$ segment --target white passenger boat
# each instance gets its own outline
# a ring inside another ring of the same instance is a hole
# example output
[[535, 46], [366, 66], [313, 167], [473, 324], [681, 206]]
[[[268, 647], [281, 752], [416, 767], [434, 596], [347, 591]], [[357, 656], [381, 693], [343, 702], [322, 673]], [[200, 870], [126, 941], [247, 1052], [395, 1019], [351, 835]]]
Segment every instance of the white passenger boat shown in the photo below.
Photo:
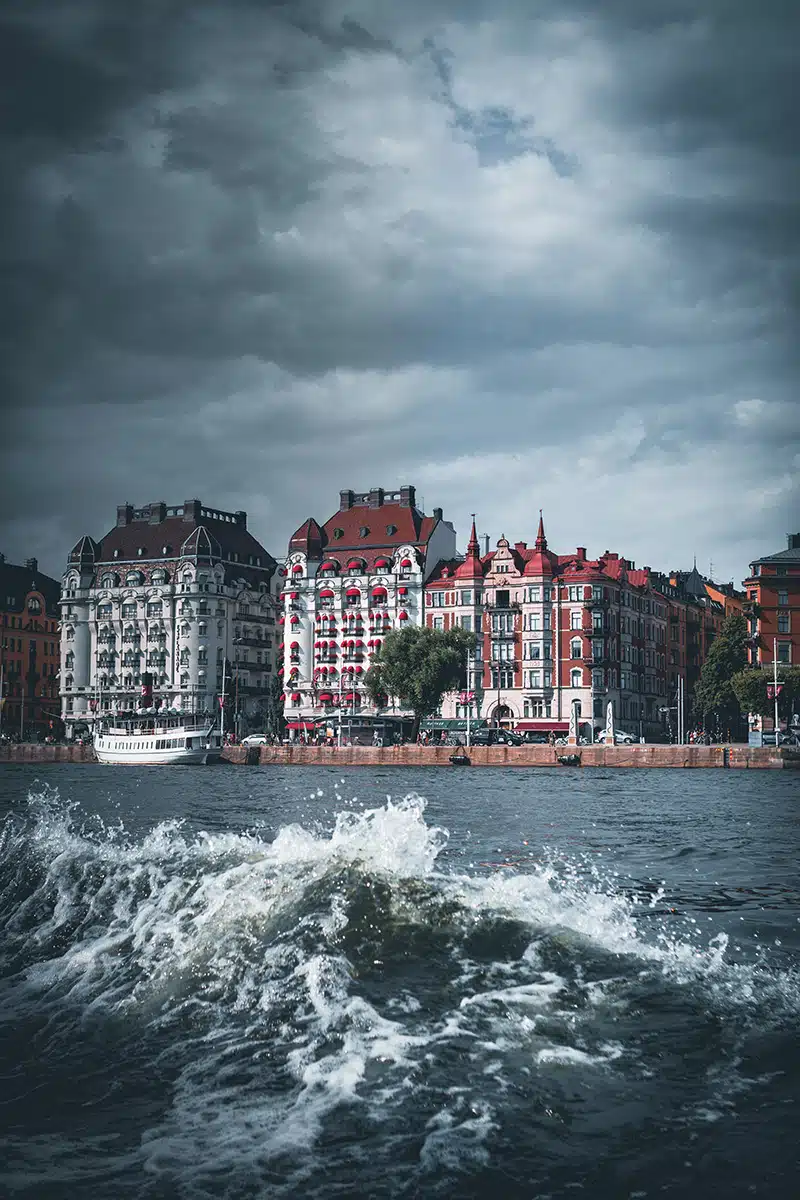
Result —
[[192, 717], [170, 718], [149, 715], [122, 719], [96, 730], [93, 745], [99, 762], [111, 764], [152, 765], [181, 763], [192, 764], [206, 764], [220, 759], [222, 741], [220, 727], [203, 723]]

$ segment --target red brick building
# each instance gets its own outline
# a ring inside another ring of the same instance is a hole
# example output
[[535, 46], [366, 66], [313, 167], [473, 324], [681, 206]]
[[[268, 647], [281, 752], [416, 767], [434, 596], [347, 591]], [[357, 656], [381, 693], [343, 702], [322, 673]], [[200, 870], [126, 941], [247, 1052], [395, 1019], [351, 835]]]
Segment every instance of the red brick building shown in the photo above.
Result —
[[753, 666], [772, 666], [776, 651], [778, 663], [800, 665], [800, 532], [789, 535], [787, 548], [756, 560], [750, 564], [750, 575], [744, 580], [747, 596], [744, 612], [750, 624], [750, 661]]
[[708, 594], [706, 583], [696, 570], [665, 576], [608, 551], [592, 560], [583, 546], [563, 555], [549, 549], [541, 516], [534, 546], [500, 537], [495, 550], [481, 555], [474, 527], [464, 559], [439, 562], [425, 587], [425, 623], [445, 630], [455, 623], [478, 632], [481, 652], [467, 690], [446, 699], [441, 720], [465, 721], [467, 716], [519, 729], [564, 734], [574, 705], [585, 734], [603, 727], [610, 701], [617, 727], [637, 736], [668, 737], [668, 710], [674, 706], [678, 677], [683, 679], [687, 707], [707, 651], [725, 616], [725, 606]]
[[28, 559], [24, 565], [9, 564], [0, 554], [0, 620], [2, 624], [2, 641], [0, 645], [0, 677], [2, 681], [2, 699], [0, 703], [0, 728], [3, 733], [28, 737], [45, 736], [51, 732], [51, 720], [59, 726], [59, 604], [60, 586], [58, 582], [40, 572], [36, 558]]

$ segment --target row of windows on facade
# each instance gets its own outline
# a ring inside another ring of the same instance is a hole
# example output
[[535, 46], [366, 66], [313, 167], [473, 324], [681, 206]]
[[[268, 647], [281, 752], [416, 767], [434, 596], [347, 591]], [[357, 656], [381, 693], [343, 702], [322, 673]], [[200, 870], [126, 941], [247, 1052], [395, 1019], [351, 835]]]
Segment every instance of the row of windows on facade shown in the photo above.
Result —
[[[649, 675], [639, 675], [633, 672], [621, 671], [618, 676], [616, 670], [593, 670], [589, 673], [579, 668], [575, 668], [570, 671], [570, 687], [575, 689], [591, 686], [595, 690], [617, 687], [617, 677], [622, 690], [640, 692], [656, 695], [663, 695], [666, 689], [665, 680]], [[553, 687], [552, 670], [522, 672], [522, 686], [535, 690], [541, 689], [547, 690]], [[507, 667], [491, 666], [491, 687], [514, 690], [516, 686], [514, 670]]]
[[[615, 590], [610, 595], [602, 585], [567, 585], [562, 588], [561, 598], [572, 603], [601, 602], [608, 598], [616, 601], [619, 596], [621, 606], [665, 619], [666, 615], [666, 607], [650, 597], [641, 597], [623, 591], [621, 597]], [[478, 595], [471, 590], [459, 590], [452, 592], [430, 591], [426, 599], [432, 607], [471, 605]], [[554, 585], [536, 585], [522, 589], [523, 602], [532, 603], [548, 603], [558, 598], [558, 588]], [[491, 593], [486, 597], [491, 601]]]
[[[56, 656], [59, 652], [58, 647], [58, 643], [50, 642], [46, 642], [39, 644], [33, 639], [28, 639], [28, 650], [30, 654], [37, 654], [37, 645], [44, 656], [48, 655]], [[23, 646], [23, 638], [4, 637], [2, 641], [2, 649], [14, 653], [16, 641], [16, 652], [22, 652]]]

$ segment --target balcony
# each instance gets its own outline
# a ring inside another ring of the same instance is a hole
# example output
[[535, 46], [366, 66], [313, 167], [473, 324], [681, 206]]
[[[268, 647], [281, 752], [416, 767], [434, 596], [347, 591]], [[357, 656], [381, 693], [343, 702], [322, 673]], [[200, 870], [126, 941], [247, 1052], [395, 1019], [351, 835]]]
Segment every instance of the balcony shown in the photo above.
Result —
[[583, 606], [588, 609], [605, 609], [610, 606], [611, 602], [608, 598], [604, 597], [600, 598], [584, 599]]
[[488, 612], [498, 612], [521, 611], [521, 602], [515, 601], [507, 601], [503, 602], [486, 602], [483, 609]]

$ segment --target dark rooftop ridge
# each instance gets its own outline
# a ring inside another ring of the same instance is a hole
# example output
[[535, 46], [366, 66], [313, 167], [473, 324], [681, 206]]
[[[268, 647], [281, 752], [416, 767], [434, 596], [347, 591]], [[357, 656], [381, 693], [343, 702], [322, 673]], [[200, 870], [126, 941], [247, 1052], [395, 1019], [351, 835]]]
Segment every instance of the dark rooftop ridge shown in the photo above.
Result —
[[181, 519], [189, 523], [198, 523], [203, 520], [213, 520], [231, 524], [243, 529], [247, 529], [247, 514], [243, 511], [229, 512], [205, 506], [197, 499], [191, 499], [178, 506], [169, 506], [162, 501], [151, 503], [139, 508], [127, 503], [117, 507], [117, 527], [124, 527], [136, 522], [158, 525], [168, 519]]

